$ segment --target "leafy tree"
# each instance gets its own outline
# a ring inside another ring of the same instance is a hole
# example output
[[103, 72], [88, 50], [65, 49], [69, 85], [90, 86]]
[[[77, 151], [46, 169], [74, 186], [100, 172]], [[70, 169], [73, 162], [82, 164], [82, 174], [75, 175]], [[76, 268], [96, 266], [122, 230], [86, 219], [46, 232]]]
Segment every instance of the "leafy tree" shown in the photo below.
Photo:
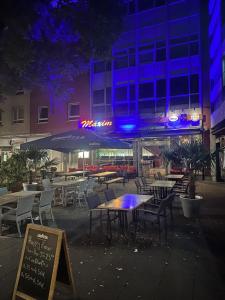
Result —
[[75, 77], [83, 72], [87, 71], [89, 59], [95, 57], [104, 57], [110, 53], [111, 46], [118, 36], [121, 30], [123, 17], [125, 13], [126, 1], [114, 0], [106, 0], [102, 1], [96, 0], [34, 0], [30, 1], [26, 0], [2, 0], [0, 4], [0, 93], [4, 93], [8, 94], [13, 93], [19, 88], [24, 88], [31, 89], [35, 87], [46, 87], [54, 96], [62, 95], [65, 90], [69, 93], [73, 91], [73, 85]]
[[190, 183], [189, 188], [189, 192], [190, 198], [195, 198], [195, 189], [196, 189], [195, 185], [196, 175], [205, 168], [209, 168], [211, 163], [213, 163], [215, 159], [215, 154], [208, 151], [205, 146], [201, 141], [195, 140], [194, 141], [178, 144], [173, 148], [169, 150], [164, 151], [162, 154], [166, 162], [172, 162], [173, 166], [184, 167], [189, 175]]

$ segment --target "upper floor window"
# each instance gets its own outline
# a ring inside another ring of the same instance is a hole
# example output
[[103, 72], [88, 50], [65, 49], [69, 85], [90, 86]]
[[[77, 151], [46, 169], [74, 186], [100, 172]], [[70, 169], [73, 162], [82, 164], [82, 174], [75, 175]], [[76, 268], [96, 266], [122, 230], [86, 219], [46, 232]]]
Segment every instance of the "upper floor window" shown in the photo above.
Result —
[[48, 106], [40, 106], [38, 109], [38, 121], [39, 123], [43, 123], [48, 122]]
[[128, 88], [127, 86], [123, 86], [121, 87], [117, 87], [115, 90], [115, 100], [118, 101], [127, 101], [128, 92]]
[[95, 62], [94, 65], [94, 73], [99, 73], [107, 71], [111, 71], [111, 61], [109, 60], [105, 60], [107, 61], [103, 61]]
[[194, 35], [183, 36], [176, 38], [170, 40], [170, 46], [171, 44], [170, 51], [170, 58], [178, 58], [196, 55], [199, 54], [199, 41], [198, 34], [192, 34]]
[[104, 102], [104, 89], [100, 89], [102, 90], [94, 90], [93, 93], [93, 104], [103, 104]]
[[80, 117], [80, 103], [68, 103], [68, 120], [73, 120]]
[[115, 69], [119, 69], [128, 67], [135, 66], [136, 65], [135, 52], [135, 48], [130, 48], [122, 51], [118, 52], [115, 53], [114, 66]]
[[22, 106], [16, 106], [12, 108], [12, 122], [15, 123], [23, 123], [24, 121], [24, 107]]
[[154, 97], [154, 83], [152, 82], [147, 82], [145, 83], [139, 84], [139, 99], [152, 98]]

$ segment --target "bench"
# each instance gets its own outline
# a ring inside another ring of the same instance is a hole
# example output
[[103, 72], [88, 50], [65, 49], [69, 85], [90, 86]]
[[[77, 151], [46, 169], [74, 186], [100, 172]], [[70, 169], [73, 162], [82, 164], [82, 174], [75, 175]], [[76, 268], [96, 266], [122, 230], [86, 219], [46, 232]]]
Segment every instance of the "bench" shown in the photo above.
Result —
[[108, 185], [114, 183], [120, 182], [124, 184], [122, 185], [125, 185], [125, 178], [123, 177], [117, 177], [112, 179], [104, 181], [103, 183], [105, 183], [108, 190]]

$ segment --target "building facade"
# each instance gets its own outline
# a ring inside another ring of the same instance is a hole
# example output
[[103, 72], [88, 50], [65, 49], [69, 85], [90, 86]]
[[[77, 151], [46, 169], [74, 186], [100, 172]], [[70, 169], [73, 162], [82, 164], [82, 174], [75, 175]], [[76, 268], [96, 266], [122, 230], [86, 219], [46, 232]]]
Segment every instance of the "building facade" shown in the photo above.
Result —
[[[207, 29], [207, 11], [204, 7], [207, 1], [193, 0], [156, 0], [152, 1], [138, 0], [129, 1], [128, 14], [124, 22], [124, 29], [119, 38], [112, 48], [112, 58], [104, 61], [94, 61], [91, 65], [91, 91], [92, 119], [97, 120], [112, 120], [112, 135], [121, 138], [129, 138], [135, 141], [134, 151], [140, 152], [140, 147], [150, 150], [151, 154], [156, 157], [158, 151], [177, 142], [198, 138], [208, 140], [210, 122], [208, 69], [207, 42], [208, 38]], [[137, 157], [135, 162], [143, 158]]]
[[225, 1], [221, 0], [209, 0], [209, 13], [210, 19], [209, 28], [210, 50], [210, 89], [211, 111], [212, 132], [211, 141], [211, 147], [213, 151], [221, 149], [217, 151], [216, 160], [216, 164], [215, 177], [217, 181], [225, 181], [225, 152], [223, 149], [225, 145]]

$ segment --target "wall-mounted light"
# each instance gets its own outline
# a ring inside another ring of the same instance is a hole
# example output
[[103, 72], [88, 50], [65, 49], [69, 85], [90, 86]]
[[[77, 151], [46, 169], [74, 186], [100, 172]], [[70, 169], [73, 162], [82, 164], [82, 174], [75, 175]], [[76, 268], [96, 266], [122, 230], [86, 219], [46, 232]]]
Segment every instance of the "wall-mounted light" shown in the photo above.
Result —
[[177, 114], [175, 113], [171, 113], [169, 116], [169, 120], [170, 122], [174, 122], [178, 121], [179, 118]]
[[199, 114], [195, 113], [194, 112], [191, 116], [191, 120], [194, 122], [196, 122], [200, 120]]

